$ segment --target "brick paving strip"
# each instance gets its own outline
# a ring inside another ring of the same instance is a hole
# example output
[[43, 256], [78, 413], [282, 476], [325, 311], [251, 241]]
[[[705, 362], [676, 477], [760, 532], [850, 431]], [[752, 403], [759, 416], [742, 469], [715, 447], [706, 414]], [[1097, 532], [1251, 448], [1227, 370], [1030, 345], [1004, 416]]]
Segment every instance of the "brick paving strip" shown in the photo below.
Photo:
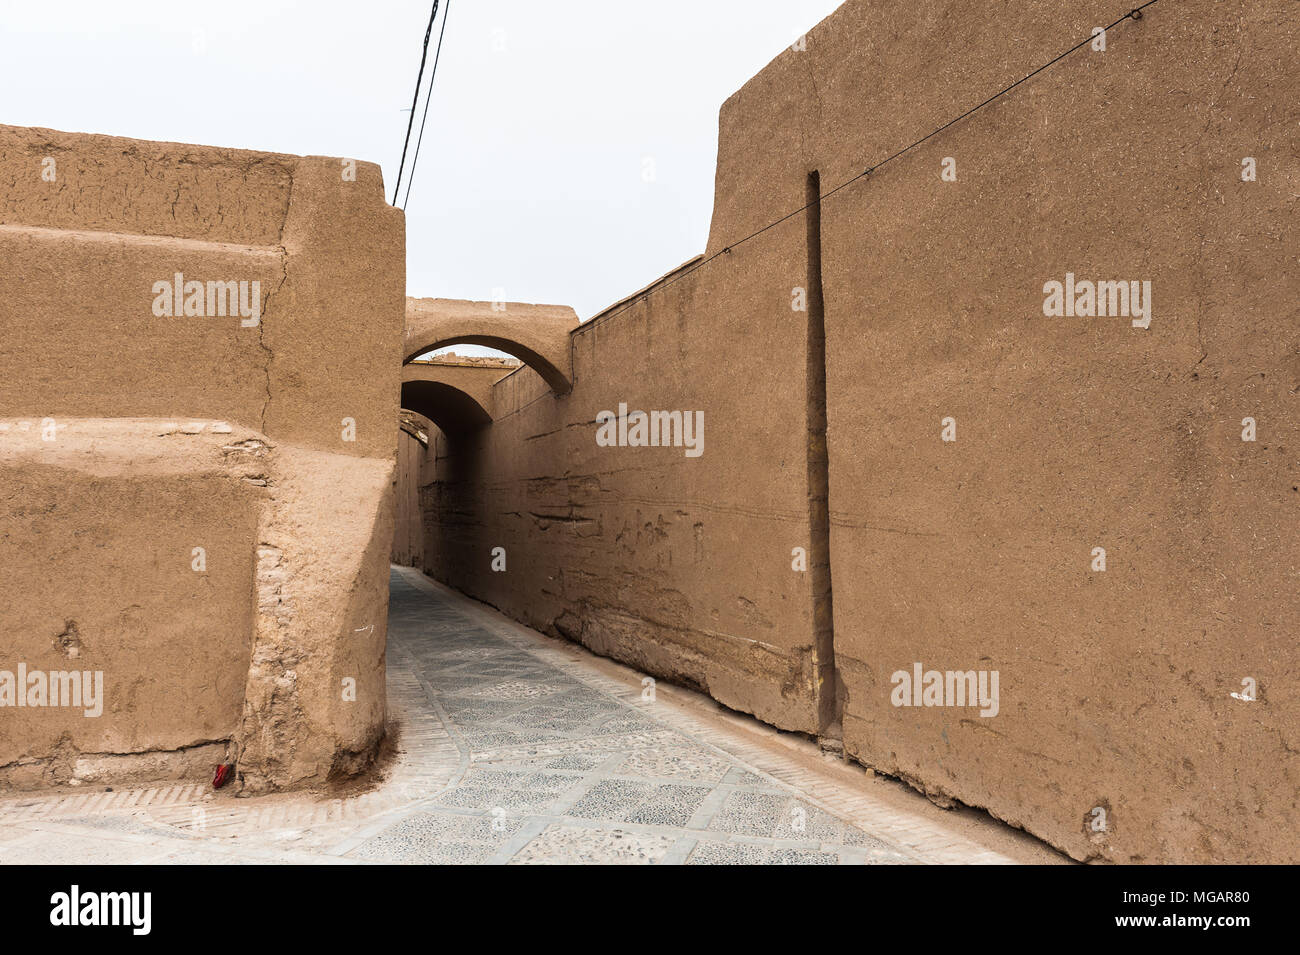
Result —
[[664, 687], [645, 700], [639, 674], [529, 630], [407, 568], [393, 568], [389, 628], [388, 683], [390, 714], [400, 730], [400, 754], [375, 789], [345, 798], [300, 793], [241, 799], [193, 782], [107, 792], [68, 791], [0, 799], [0, 863], [40, 862], [103, 863], [744, 863], [875, 864], [1058, 861], [1043, 849], [1018, 850], [1014, 838], [974, 839], [918, 795], [910, 806], [869, 791], [854, 775], [832, 769], [684, 701], [690, 695]]

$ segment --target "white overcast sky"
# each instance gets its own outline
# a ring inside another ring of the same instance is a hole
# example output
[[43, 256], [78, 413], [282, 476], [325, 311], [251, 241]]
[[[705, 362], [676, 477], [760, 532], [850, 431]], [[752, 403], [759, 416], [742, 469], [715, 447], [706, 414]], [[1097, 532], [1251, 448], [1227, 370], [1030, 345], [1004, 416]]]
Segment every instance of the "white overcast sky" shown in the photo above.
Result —
[[[420, 160], [407, 211], [408, 295], [487, 300], [500, 288], [508, 300], [572, 305], [583, 320], [704, 249], [712, 210], [718, 108], [746, 80], [840, 4], [840, 0], [453, 0]], [[0, 0], [0, 123], [312, 155], [344, 156], [379, 162], [391, 199], [430, 0], [282, 2], [275, 0], [37, 2]], [[642, 178], [646, 158], [654, 160], [654, 182]]]

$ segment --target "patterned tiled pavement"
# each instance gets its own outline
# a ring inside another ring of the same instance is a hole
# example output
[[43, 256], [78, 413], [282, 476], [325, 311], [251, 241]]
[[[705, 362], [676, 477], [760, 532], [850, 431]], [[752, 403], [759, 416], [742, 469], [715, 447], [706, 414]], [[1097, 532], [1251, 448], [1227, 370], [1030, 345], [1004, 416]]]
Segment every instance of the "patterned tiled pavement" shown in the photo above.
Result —
[[402, 750], [381, 784], [360, 795], [292, 794], [241, 800], [196, 784], [0, 799], [0, 862], [207, 863], [507, 863], [814, 864], [991, 863], [1020, 861], [933, 818], [939, 810], [903, 809], [754, 736], [701, 717], [643, 686], [630, 671], [611, 673], [574, 648], [537, 635], [407, 569], [393, 569], [389, 632], [389, 699]]

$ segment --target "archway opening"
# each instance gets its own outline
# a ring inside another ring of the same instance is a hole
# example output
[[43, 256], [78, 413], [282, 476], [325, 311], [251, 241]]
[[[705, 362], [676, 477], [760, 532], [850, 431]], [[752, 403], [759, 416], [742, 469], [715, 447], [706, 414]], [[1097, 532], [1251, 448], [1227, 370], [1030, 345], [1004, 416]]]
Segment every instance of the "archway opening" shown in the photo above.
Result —
[[408, 365], [415, 360], [424, 358], [441, 349], [456, 345], [470, 345], [484, 348], [516, 358], [534, 370], [556, 394], [566, 394], [572, 389], [569, 380], [554, 364], [538, 352], [509, 338], [485, 334], [464, 334], [424, 341], [418, 338], [408, 342], [404, 362]]

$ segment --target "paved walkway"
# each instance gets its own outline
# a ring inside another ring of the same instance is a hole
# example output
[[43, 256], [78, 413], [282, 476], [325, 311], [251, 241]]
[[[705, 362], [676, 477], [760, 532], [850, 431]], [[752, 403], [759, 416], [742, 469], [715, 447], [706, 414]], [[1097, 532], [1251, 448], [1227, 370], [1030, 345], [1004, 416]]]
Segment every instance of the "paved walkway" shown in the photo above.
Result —
[[922, 798], [821, 756], [810, 745], [732, 715], [694, 694], [662, 687], [651, 694], [637, 674], [526, 629], [406, 569], [394, 568], [390, 617], [389, 696], [400, 752], [373, 790], [345, 797], [319, 793], [240, 799], [195, 783], [108, 792], [72, 792], [0, 799], [0, 863], [526, 863], [848, 864], [1056, 861], [1052, 853], [986, 819], [943, 813]]

